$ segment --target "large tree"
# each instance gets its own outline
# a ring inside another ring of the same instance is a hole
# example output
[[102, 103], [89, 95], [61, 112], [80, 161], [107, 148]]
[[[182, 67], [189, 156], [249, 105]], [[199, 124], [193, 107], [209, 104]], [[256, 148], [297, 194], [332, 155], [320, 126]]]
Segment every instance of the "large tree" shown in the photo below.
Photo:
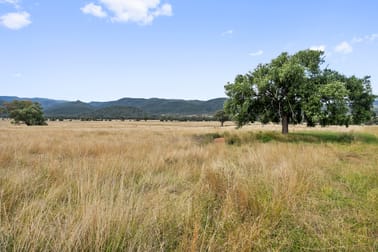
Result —
[[30, 101], [21, 101], [15, 100], [13, 101], [8, 103], [4, 103], [4, 107], [6, 112], [9, 116], [9, 117], [13, 119], [16, 124], [22, 122], [29, 126], [34, 125], [46, 125], [46, 121], [44, 117], [43, 116], [43, 112], [40, 104], [35, 102], [36, 103], [34, 103]]
[[306, 121], [308, 126], [315, 126], [316, 122], [323, 125], [336, 124], [342, 124], [349, 125], [351, 115], [354, 122], [359, 123], [369, 120], [371, 116], [372, 97], [369, 78], [359, 79], [353, 76], [349, 78], [329, 69], [321, 70], [320, 66], [324, 61], [322, 51], [304, 50], [292, 55], [284, 52], [267, 64], [261, 64], [252, 72], [237, 76], [234, 83], [229, 83], [224, 87], [229, 98], [225, 105], [226, 112], [231, 115], [240, 127], [249, 122], [260, 121], [264, 123], [271, 122], [282, 122], [282, 134], [287, 134], [289, 130], [289, 123], [299, 123]]

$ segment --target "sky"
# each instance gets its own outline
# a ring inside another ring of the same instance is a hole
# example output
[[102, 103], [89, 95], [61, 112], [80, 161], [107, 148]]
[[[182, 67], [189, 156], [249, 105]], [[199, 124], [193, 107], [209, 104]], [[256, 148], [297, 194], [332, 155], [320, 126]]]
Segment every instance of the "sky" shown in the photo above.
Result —
[[237, 74], [244, 74], [255, 69], [259, 63], [268, 63], [282, 52], [294, 53], [300, 50], [313, 49], [325, 51], [325, 62], [323, 66], [340, 72], [348, 76], [355, 75], [361, 78], [370, 74], [374, 93], [378, 95], [378, 1], [374, 0], [223, 0], [69, 0], [62, 1], [42, 0], [0, 0], [0, 96], [39, 97], [68, 100], [97, 101], [117, 100], [123, 97], [193, 99], [205, 100], [218, 97], [225, 97], [224, 85], [233, 81]]

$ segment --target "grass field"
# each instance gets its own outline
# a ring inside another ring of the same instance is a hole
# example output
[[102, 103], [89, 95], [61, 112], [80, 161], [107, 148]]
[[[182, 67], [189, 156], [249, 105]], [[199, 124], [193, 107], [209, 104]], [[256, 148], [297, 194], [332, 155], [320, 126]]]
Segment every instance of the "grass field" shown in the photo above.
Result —
[[[286, 137], [279, 135], [280, 127], [255, 125], [236, 130], [231, 124], [221, 129], [218, 123], [118, 122], [52, 122], [46, 127], [13, 126], [7, 121], [0, 121], [0, 251], [378, 251], [378, 126], [341, 128], [336, 127], [309, 129], [302, 126], [290, 127], [292, 133]], [[213, 141], [218, 137], [224, 137], [226, 141]]]

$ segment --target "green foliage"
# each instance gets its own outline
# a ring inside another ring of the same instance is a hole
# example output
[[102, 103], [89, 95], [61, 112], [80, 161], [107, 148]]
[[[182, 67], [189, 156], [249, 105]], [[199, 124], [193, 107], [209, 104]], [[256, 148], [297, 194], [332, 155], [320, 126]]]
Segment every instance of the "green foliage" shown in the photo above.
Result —
[[230, 114], [232, 118], [237, 124], [240, 127], [250, 122], [254, 122], [257, 118], [258, 110], [260, 107], [257, 103], [257, 99], [253, 98], [257, 96], [254, 89], [251, 88], [251, 81], [249, 76], [238, 75], [235, 79], [234, 83], [229, 83], [225, 86], [226, 94], [231, 98], [226, 101], [224, 106], [226, 113]]
[[321, 70], [319, 65], [324, 62], [323, 53], [319, 51], [305, 50], [292, 55], [283, 53], [269, 63], [258, 65], [255, 70], [244, 75], [236, 76], [234, 83], [228, 83], [225, 87], [226, 93], [229, 97], [224, 106], [225, 110], [240, 127], [248, 123], [258, 120], [265, 124], [269, 122], [282, 122], [282, 133], [288, 133], [288, 124], [306, 121], [308, 126], [314, 126], [318, 123], [324, 126], [329, 125], [344, 125], [349, 126], [350, 123], [360, 124], [371, 120], [373, 113], [373, 97], [369, 77], [359, 79], [354, 76], [347, 77], [329, 69]]
[[337, 72], [326, 69], [323, 73], [323, 78], [325, 83], [332, 82], [339, 82], [344, 83], [345, 87], [348, 91], [348, 107], [351, 117], [351, 123], [356, 124], [361, 124], [370, 121], [374, 116], [374, 109], [373, 105], [374, 101], [374, 96], [372, 93], [371, 83], [370, 80], [370, 76], [366, 76], [360, 79], [354, 76], [348, 77], [344, 76]]
[[319, 118], [320, 118], [320, 122], [322, 126], [331, 125], [347, 125], [349, 122], [349, 118], [347, 114], [348, 110], [348, 105], [347, 107], [349, 93], [344, 84], [340, 82], [336, 81], [336, 82], [327, 83], [319, 88], [320, 101], [323, 106]]
[[46, 122], [45, 118], [43, 116], [43, 112], [41, 107], [39, 103], [34, 103], [30, 101], [21, 101], [15, 100], [9, 103], [4, 103], [4, 107], [10, 118], [12, 118], [16, 124], [18, 124], [22, 122], [29, 126], [36, 125], [47, 125]]

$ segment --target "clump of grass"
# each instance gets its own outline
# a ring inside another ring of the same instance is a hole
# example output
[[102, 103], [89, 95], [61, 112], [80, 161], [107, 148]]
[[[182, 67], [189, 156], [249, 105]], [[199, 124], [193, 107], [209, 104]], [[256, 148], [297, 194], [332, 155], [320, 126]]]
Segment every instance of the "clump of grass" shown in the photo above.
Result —
[[214, 139], [223, 137], [223, 135], [217, 132], [213, 133], [198, 134], [193, 136], [194, 141], [201, 145], [212, 143], [214, 140]]
[[235, 145], [239, 146], [241, 144], [242, 140], [238, 134], [232, 134], [229, 132], [225, 132], [224, 135], [225, 140], [227, 144], [231, 145]]

